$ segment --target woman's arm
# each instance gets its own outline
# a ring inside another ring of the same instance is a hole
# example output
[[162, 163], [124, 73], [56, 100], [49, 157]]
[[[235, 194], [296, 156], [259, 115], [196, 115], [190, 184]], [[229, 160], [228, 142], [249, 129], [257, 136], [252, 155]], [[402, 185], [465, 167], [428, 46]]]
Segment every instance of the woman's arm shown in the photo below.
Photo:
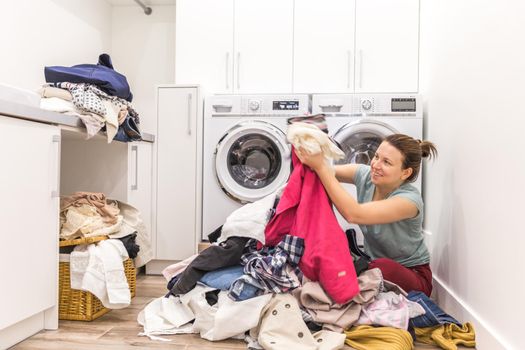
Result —
[[314, 155], [310, 155], [303, 151], [298, 150], [296, 152], [300, 160], [315, 171], [320, 179], [330, 199], [344, 218], [349, 222], [360, 224], [382, 224], [394, 222], [414, 217], [418, 214], [418, 210], [415, 204], [408, 199], [397, 197], [360, 204], [347, 192], [339, 182], [333, 172], [325, 162], [322, 154]]
[[354, 184], [354, 181], [355, 175], [359, 166], [358, 164], [346, 164], [342, 165], [337, 165], [333, 168], [335, 168], [335, 175], [337, 179], [338, 180], [344, 183], [349, 183]]

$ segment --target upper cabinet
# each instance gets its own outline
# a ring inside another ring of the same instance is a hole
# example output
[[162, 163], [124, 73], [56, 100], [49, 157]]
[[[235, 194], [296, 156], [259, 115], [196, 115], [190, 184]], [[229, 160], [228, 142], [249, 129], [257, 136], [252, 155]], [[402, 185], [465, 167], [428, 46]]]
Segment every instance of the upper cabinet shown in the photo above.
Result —
[[178, 0], [176, 14], [176, 82], [180, 84], [200, 84], [206, 93], [312, 93], [385, 92], [418, 92], [418, 80], [419, 0], [193, 0]]
[[176, 5], [176, 26], [175, 81], [180, 84], [199, 84], [213, 93], [231, 93], [233, 88], [233, 73], [234, 69], [233, 60], [234, 51], [233, 44], [234, 13], [233, 6], [233, 0], [177, 0]]
[[263, 92], [284, 93], [292, 91], [293, 31], [293, 0], [178, 0], [176, 14], [176, 66], [175, 81], [179, 84], [200, 84], [207, 93], [258, 93]]
[[307, 93], [318, 92], [322, 93], [367, 92], [418, 92], [418, 48], [419, 0], [296, 0], [295, 4], [294, 59], [294, 92]]
[[294, 92], [303, 93], [354, 92], [354, 62], [355, 0], [297, 0], [295, 4], [294, 59]]
[[419, 0], [356, 0], [355, 66], [355, 92], [418, 92], [419, 16]]

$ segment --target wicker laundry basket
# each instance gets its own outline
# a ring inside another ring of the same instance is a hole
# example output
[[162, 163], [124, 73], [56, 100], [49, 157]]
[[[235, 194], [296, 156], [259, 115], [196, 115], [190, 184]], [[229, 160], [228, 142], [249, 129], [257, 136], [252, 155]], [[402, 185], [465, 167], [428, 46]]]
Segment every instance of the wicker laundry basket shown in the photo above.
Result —
[[[67, 261], [59, 261], [59, 319], [64, 320], [92, 321], [105, 314], [111, 310], [105, 307], [99, 299], [89, 292], [79, 290], [71, 289], [70, 276], [70, 263]], [[128, 259], [123, 262], [124, 266], [124, 270], [130, 289], [131, 297], [135, 297], [136, 287], [136, 270], [132, 259]], [[107, 239], [107, 236], [99, 236], [66, 241], [60, 241], [59, 246], [63, 247], [82, 244], [88, 244]]]

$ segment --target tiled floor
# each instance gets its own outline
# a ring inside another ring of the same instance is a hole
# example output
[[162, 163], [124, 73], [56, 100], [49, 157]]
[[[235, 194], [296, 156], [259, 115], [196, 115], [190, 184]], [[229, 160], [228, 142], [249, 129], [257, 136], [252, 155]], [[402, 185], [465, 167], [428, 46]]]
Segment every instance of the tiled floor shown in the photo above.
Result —
[[[161, 276], [149, 276], [139, 275], [137, 279], [137, 294], [128, 308], [120, 310], [114, 310], [92, 322], [66, 321], [60, 321], [58, 331], [42, 331], [12, 348], [18, 350], [60, 350], [109, 349], [114, 350], [119, 349], [160, 349], [183, 350], [208, 350], [231, 349], [246, 349], [246, 343], [239, 340], [228, 340], [216, 342], [212, 342], [202, 339], [197, 335], [180, 335], [164, 336], [172, 341], [170, 342], [153, 341], [146, 337], [136, 336], [143, 330], [136, 320], [138, 314], [150, 300], [164, 294], [166, 282]], [[414, 349], [435, 349], [437, 348], [419, 344]], [[352, 349], [346, 345], [344, 349]]]

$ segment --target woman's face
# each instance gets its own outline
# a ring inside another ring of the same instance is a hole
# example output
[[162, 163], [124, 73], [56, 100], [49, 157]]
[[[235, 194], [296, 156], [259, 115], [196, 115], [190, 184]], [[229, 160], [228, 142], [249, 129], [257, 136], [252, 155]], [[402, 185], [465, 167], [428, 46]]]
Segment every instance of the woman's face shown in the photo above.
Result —
[[384, 140], [378, 148], [371, 162], [371, 181], [376, 185], [400, 186], [412, 173], [412, 168], [403, 169], [403, 155], [399, 150]]

